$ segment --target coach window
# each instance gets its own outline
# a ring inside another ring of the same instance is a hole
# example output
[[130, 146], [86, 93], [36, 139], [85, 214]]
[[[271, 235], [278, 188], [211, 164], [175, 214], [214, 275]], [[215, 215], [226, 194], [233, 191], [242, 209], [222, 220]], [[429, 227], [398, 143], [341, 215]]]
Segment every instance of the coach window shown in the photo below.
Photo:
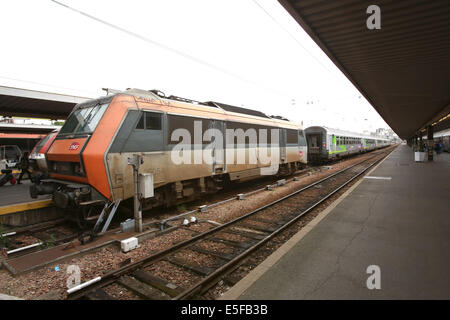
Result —
[[144, 114], [146, 115], [145, 124], [145, 129], [150, 130], [161, 130], [161, 114], [157, 113], [155, 113], [145, 112]]
[[297, 145], [298, 143], [298, 132], [295, 130], [291, 129], [287, 129], [286, 136], [286, 140], [287, 144], [293, 144]]
[[299, 134], [299, 145], [301, 146], [305, 146], [307, 145], [303, 130], [299, 130], [298, 132]]
[[144, 129], [145, 127], [145, 118], [144, 113], [143, 113], [140, 118], [138, 124], [137, 123], [136, 129]]

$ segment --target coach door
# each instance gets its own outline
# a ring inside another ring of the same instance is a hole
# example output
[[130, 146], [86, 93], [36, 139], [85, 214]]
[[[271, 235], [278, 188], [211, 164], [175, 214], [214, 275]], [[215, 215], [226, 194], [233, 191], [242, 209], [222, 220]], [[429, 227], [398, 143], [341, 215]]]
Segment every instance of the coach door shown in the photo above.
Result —
[[285, 163], [286, 161], [286, 129], [282, 128], [280, 128], [279, 131], [279, 140], [280, 158], [280, 163]]
[[222, 134], [219, 134], [212, 139], [221, 139], [222, 141], [218, 141], [214, 145], [212, 152], [212, 157], [213, 161], [212, 166], [212, 174], [218, 174], [222, 173], [226, 171], [225, 159], [225, 153], [226, 147], [225, 149], [226, 138], [225, 134], [226, 128], [226, 124], [224, 121], [216, 120], [211, 120], [211, 128], [218, 130]]

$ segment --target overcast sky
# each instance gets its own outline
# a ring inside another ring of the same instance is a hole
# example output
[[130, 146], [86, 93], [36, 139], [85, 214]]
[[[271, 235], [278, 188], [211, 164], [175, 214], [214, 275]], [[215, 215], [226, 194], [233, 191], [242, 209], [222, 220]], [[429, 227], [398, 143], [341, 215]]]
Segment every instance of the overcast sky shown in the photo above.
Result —
[[[137, 34], [154, 42], [150, 43], [95, 21], [48, 0], [0, 0], [0, 25], [2, 46], [0, 52], [0, 84], [93, 97], [103, 95], [103, 87], [123, 90], [127, 88], [158, 89], [166, 93], [203, 101], [212, 100], [260, 110], [270, 115], [281, 115], [305, 125], [323, 125], [358, 132], [365, 130], [373, 131], [380, 127], [388, 127], [378, 114], [276, 0], [151, 0], [147, 1], [125, 0], [60, 0], [65, 4]], [[174, 49], [176, 53], [163, 47]]]

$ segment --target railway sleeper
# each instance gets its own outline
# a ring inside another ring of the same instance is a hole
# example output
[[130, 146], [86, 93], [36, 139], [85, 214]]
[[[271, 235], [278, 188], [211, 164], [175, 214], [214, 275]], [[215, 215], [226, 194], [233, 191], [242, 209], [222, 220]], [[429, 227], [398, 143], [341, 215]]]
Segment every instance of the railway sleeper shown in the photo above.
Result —
[[169, 300], [170, 296], [163, 292], [151, 286], [132, 277], [126, 275], [121, 277], [117, 281], [120, 285], [132, 291], [144, 299], [151, 300]]
[[231, 240], [225, 239], [216, 236], [214, 237], [208, 239], [208, 240], [219, 243], [221, 243], [238, 248], [242, 249], [246, 249], [251, 247], [253, 244], [253, 240], [251, 243], [247, 242], [239, 242]]
[[282, 221], [275, 221], [259, 217], [251, 217], [251, 221], [252, 220], [265, 223], [272, 224], [280, 225], [284, 225], [284, 222]]
[[190, 236], [193, 237], [194, 237], [198, 235], [199, 234], [201, 234], [201, 232], [197, 231], [185, 226], [180, 226], [180, 228], [191, 232], [194, 233]]
[[185, 260], [180, 258], [172, 257], [166, 257], [165, 260], [176, 266], [183, 268], [187, 270], [195, 273], [201, 276], [207, 276], [216, 270], [216, 268], [214, 268], [203, 266], [198, 266], [190, 264]]
[[230, 229], [222, 230], [222, 232], [224, 232], [232, 234], [241, 235], [241, 236], [256, 240], [260, 240], [264, 238], [265, 238], [265, 236], [260, 234], [252, 233], [251, 230], [246, 231], [242, 231]]
[[193, 245], [195, 246], [189, 247], [189, 249], [203, 254], [210, 255], [217, 258], [227, 261], [229, 261], [233, 259], [234, 255], [232, 254], [228, 254], [220, 253], [213, 251], [207, 250], [200, 247]]
[[253, 229], [260, 231], [265, 232], [269, 234], [277, 230], [277, 228], [269, 227], [266, 228], [254, 225], [248, 223], [243, 222], [238, 225], [241, 226], [248, 228]]
[[104, 291], [103, 289], [99, 288], [95, 290], [86, 294], [85, 298], [86, 298], [89, 300], [116, 300], [116, 299]]
[[185, 289], [173, 283], [166, 280], [153, 275], [146, 271], [142, 270], [137, 270], [132, 273], [132, 276], [137, 279], [153, 287], [158, 289], [163, 292], [172, 297], [175, 297], [181, 293], [185, 291]]

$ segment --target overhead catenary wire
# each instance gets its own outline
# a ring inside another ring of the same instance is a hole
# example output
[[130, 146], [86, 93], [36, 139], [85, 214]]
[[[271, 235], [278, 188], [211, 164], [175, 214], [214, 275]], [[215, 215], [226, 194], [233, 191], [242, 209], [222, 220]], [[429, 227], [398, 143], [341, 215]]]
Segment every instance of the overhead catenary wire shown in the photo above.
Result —
[[55, 0], [49, 0], [52, 2], [67, 9], [72, 11], [105, 25], [131, 36], [173, 53], [196, 63], [224, 74], [226, 75], [260, 88], [271, 91], [276, 94], [282, 96], [288, 97], [292, 96], [285, 92], [264, 86], [254, 81], [245, 78], [233, 72], [227, 70], [221, 67], [181, 51], [175, 48], [166, 45], [157, 41], [151, 39], [147, 37], [126, 29], [117, 25], [94, 16], [83, 11], [79, 10], [59, 1]]
[[[148, 37], [129, 30], [115, 24], [102, 19], [85, 12], [72, 7], [60, 1], [54, 0], [49, 0], [66, 9], [109, 27], [118, 31], [145, 42], [163, 49], [191, 61], [215, 71], [223, 74], [251, 85], [255, 87], [288, 99], [291, 100], [294, 96], [298, 102], [304, 99], [307, 101], [312, 100], [314, 101], [318, 99], [309, 96], [308, 94], [304, 95], [299, 95], [300, 92], [282, 92], [281, 90], [268, 87], [263, 84], [245, 78], [238, 74], [204, 60], [198, 58], [192, 55], [154, 40], [153, 40]], [[333, 76], [338, 76], [330, 70], [315, 56], [288, 30], [281, 24], [265, 9], [255, 0], [253, 1], [274, 23], [291, 37], [301, 48], [327, 71]], [[332, 101], [341, 100], [347, 100], [347, 97], [338, 98], [334, 97]]]

